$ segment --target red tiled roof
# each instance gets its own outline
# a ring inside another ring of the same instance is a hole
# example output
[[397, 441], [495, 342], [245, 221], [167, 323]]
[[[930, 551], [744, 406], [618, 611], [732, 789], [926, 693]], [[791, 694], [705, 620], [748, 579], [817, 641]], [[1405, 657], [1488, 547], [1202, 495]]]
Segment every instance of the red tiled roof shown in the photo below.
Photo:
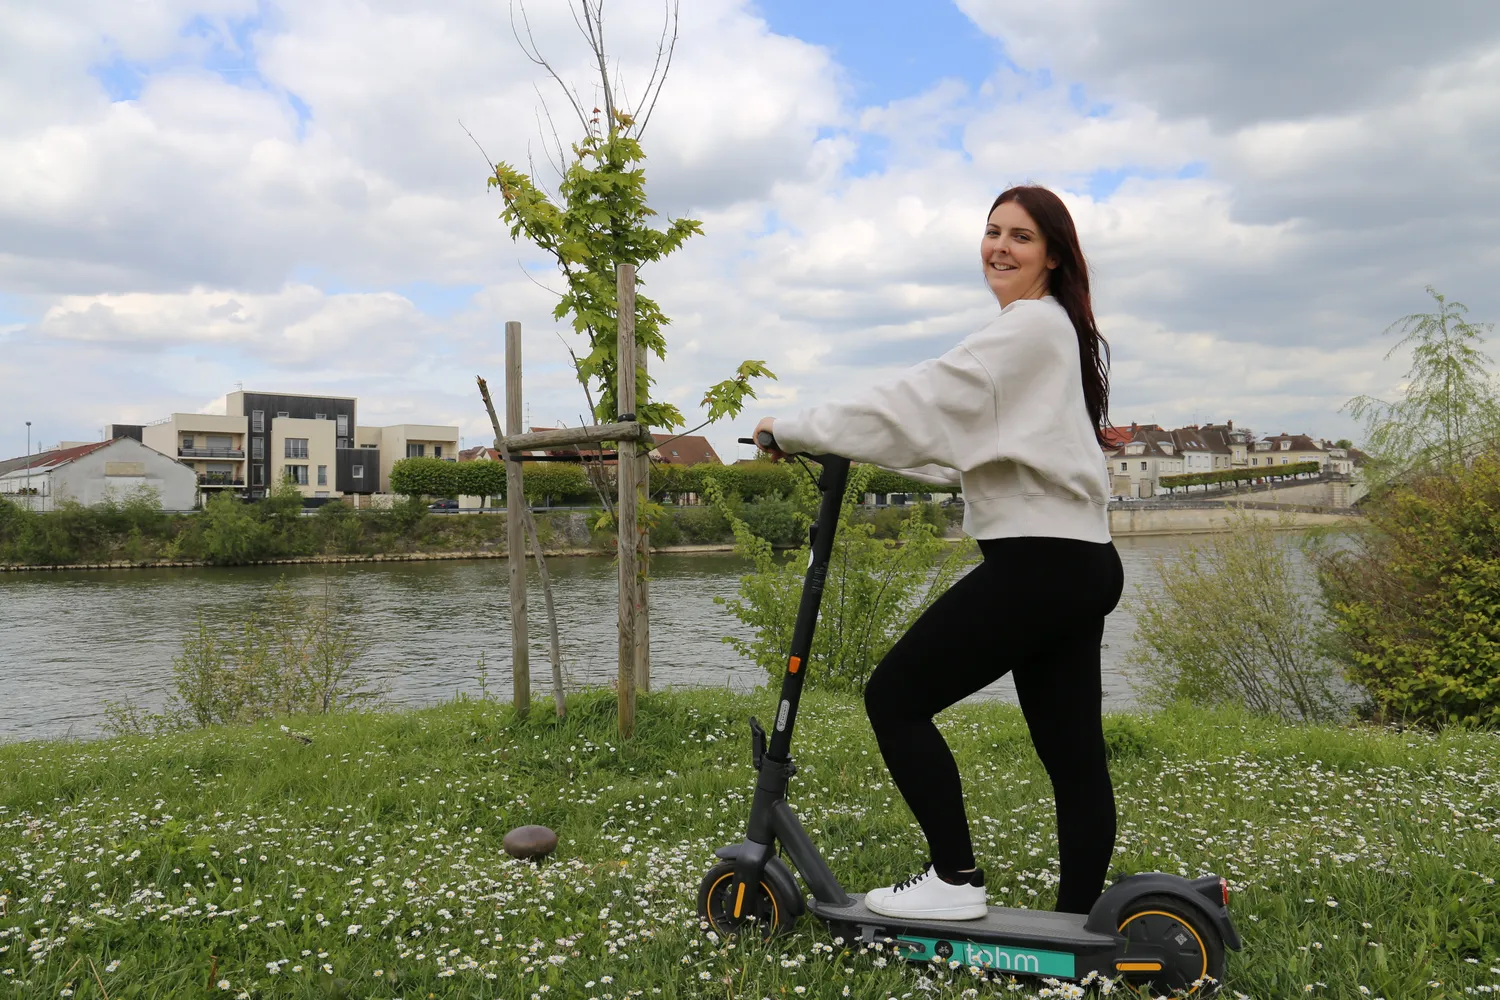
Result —
[[669, 432], [657, 432], [657, 437], [661, 442], [652, 452], [652, 457], [663, 463], [677, 465], [692, 465], [704, 463], [723, 464], [706, 437], [695, 435], [674, 436]]
[[[115, 443], [112, 441], [101, 441], [64, 449], [55, 449], [50, 451], [37, 453], [30, 456], [29, 467], [34, 471], [59, 466], [80, 458]], [[23, 456], [19, 458], [8, 460], [7, 464], [19, 462], [23, 465], [29, 464]]]

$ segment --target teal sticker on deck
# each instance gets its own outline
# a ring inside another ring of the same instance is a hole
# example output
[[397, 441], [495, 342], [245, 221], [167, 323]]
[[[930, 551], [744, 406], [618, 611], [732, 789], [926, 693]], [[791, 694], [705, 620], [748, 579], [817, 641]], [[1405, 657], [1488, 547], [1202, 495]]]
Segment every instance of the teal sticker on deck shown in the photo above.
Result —
[[1075, 978], [1075, 958], [1074, 954], [1034, 949], [1023, 949], [979, 942], [904, 936], [895, 939], [908, 960], [921, 961], [936, 959], [944, 962], [955, 961], [966, 967], [972, 966], [1029, 975], [1052, 976], [1063, 978]]

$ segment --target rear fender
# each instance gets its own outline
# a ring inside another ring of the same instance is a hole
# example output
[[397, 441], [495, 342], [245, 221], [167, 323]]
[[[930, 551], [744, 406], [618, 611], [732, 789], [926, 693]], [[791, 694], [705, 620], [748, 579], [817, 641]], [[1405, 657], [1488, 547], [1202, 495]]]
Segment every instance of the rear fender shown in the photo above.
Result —
[[1226, 947], [1239, 952], [1242, 942], [1222, 900], [1219, 876], [1209, 876], [1191, 881], [1174, 875], [1152, 872], [1121, 877], [1109, 887], [1091, 909], [1085, 924], [1086, 929], [1100, 933], [1116, 934], [1123, 914], [1135, 900], [1148, 895], [1167, 895], [1178, 899], [1217, 929]]
[[[805, 900], [790, 869], [779, 856], [773, 855], [766, 860], [763, 876], [772, 887], [779, 899], [784, 900], [793, 917], [805, 913]], [[737, 860], [740, 850], [740, 844], [723, 846], [715, 851], [715, 856], [723, 860]]]

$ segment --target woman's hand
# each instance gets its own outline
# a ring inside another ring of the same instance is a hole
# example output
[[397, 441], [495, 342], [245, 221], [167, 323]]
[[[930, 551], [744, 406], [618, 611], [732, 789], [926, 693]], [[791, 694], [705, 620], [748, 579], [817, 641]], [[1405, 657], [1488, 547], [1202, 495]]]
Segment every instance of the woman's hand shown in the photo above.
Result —
[[[768, 432], [774, 437], [774, 428], [775, 418], [765, 417], [758, 422], [751, 436], [757, 443], [757, 447], [760, 447], [759, 440], [762, 431]], [[786, 454], [778, 448], [762, 448], [772, 461], [779, 461], [785, 458]]]

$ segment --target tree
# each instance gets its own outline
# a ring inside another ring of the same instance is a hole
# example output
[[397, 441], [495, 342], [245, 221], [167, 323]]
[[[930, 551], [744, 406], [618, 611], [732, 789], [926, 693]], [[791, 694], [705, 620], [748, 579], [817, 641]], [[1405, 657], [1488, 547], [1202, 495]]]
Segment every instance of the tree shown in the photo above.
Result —
[[[574, 332], [587, 337], [587, 350], [581, 355], [571, 350], [575, 371], [596, 420], [606, 422], [616, 419], [616, 267], [621, 264], [643, 265], [663, 259], [703, 230], [696, 219], [674, 219], [660, 230], [648, 224], [656, 213], [647, 205], [641, 139], [668, 71], [676, 39], [677, 7], [671, 5], [652, 73], [633, 110], [621, 107], [604, 44], [601, 0], [580, 0], [579, 24], [599, 68], [599, 91], [604, 106], [589, 112], [541, 54], [526, 25], [524, 41], [518, 26], [516, 36], [529, 58], [558, 81], [584, 132], [568, 158], [554, 134], [560, 180], [555, 198], [549, 197], [532, 176], [506, 163], [494, 164], [489, 186], [499, 189], [505, 202], [501, 217], [514, 239], [526, 239], [552, 258], [565, 282], [553, 315], [559, 320], [570, 318]], [[739, 413], [746, 399], [755, 397], [751, 379], [774, 376], [761, 360], [741, 362], [733, 376], [708, 388], [701, 401], [710, 422]], [[654, 299], [636, 295], [636, 339], [641, 358], [647, 350], [664, 360], [667, 355], [663, 329], [669, 321]], [[651, 426], [671, 429], [684, 426], [683, 414], [671, 403], [649, 401], [652, 381], [645, 370], [637, 372], [638, 419]], [[525, 26], [525, 5], [516, 5], [518, 11]]]
[[1416, 341], [1402, 401], [1393, 403], [1362, 395], [1344, 404], [1357, 419], [1367, 419], [1367, 444], [1372, 457], [1367, 473], [1372, 494], [1381, 491], [1395, 478], [1428, 473], [1450, 474], [1456, 466], [1468, 460], [1480, 445], [1494, 441], [1500, 433], [1500, 403], [1485, 365], [1491, 360], [1478, 347], [1492, 324], [1475, 324], [1463, 319], [1468, 310], [1463, 304], [1449, 301], [1429, 285], [1427, 291], [1437, 303], [1437, 312], [1409, 314], [1390, 325], [1385, 332], [1400, 331], [1407, 335], [1386, 354], [1387, 359], [1408, 342]]

